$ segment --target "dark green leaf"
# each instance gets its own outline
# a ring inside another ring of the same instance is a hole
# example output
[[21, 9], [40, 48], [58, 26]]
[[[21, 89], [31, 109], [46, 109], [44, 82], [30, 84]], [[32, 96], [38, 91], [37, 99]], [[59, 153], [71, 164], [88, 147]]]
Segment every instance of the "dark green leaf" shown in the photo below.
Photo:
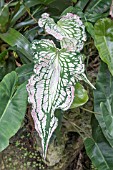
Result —
[[70, 6], [64, 10], [61, 15], [66, 15], [68, 13], [74, 13], [75, 8], [72, 6]]
[[10, 57], [7, 57], [9, 58], [5, 60], [5, 61], [0, 63], [0, 82], [6, 74], [10, 73], [10, 72], [15, 70], [16, 66], [14, 58]]
[[113, 112], [112, 114], [113, 110], [113, 96], [112, 96], [108, 98], [105, 103], [101, 102], [103, 103], [100, 103], [100, 106], [103, 118], [106, 130], [107, 136], [105, 137], [110, 136], [111, 139], [113, 139]]
[[61, 131], [62, 121], [63, 115], [63, 111], [59, 109], [55, 111], [55, 117], [57, 117], [58, 121], [58, 125], [55, 131], [56, 138], [59, 144], [61, 141], [61, 134], [62, 136]]
[[110, 71], [113, 76], [113, 21], [107, 18], [105, 19], [99, 20], [95, 25], [94, 30], [95, 28], [95, 44], [99, 52], [99, 54], [102, 60], [107, 64]]
[[76, 5], [76, 7], [78, 7], [83, 10], [89, 1], [90, 0], [79, 0]]
[[34, 64], [32, 63], [28, 64], [26, 64], [22, 66], [17, 68], [16, 71], [18, 75], [20, 85], [21, 84], [23, 83], [30, 78], [33, 73]]
[[37, 26], [31, 29], [26, 31], [25, 33], [25, 37], [32, 42], [34, 39], [38, 34], [38, 32], [41, 28], [38, 27], [40, 26]]
[[8, 21], [9, 19], [9, 9], [8, 5], [4, 5], [1, 9], [0, 7], [0, 27], [4, 26]]
[[64, 10], [71, 5], [72, 5], [71, 2], [72, 4], [71, 0], [65, 1], [67, 0], [61, 0], [63, 1], [59, 0], [55, 1], [57, 0], [54, 1], [54, 2], [49, 5], [49, 7], [51, 7], [57, 9], [59, 11], [59, 15], [62, 11], [63, 13], [63, 9]]
[[87, 138], [87, 140], [86, 138], [84, 142], [86, 150], [86, 151], [91, 160], [96, 168], [99, 170], [111, 170], [110, 166], [106, 161], [106, 159], [105, 159], [101, 150], [102, 149], [104, 150], [105, 149], [104, 147], [106, 147], [102, 144], [101, 143], [101, 147], [103, 146], [103, 148], [100, 149], [99, 145], [91, 138]]
[[109, 10], [112, 0], [91, 0], [88, 6], [87, 7], [87, 11], [93, 11], [95, 13], [103, 13], [107, 11], [108, 10]]
[[12, 19], [10, 25], [11, 26], [13, 26], [20, 17], [23, 16], [26, 11], [26, 8], [28, 8], [28, 9], [36, 5], [42, 4], [46, 5], [49, 4], [55, 0], [28, 0], [23, 4], [21, 5], [19, 10], [18, 11]]
[[21, 52], [23, 54], [24, 54], [27, 59], [29, 59], [29, 61], [32, 61], [32, 57], [30, 47], [30, 42], [20, 33], [14, 29], [12, 28], [10, 28], [6, 33], [2, 34], [0, 34], [0, 38], [10, 45], [11, 46], [17, 46], [17, 50]]
[[0, 151], [1, 151], [7, 147], [9, 143], [9, 140], [18, 130], [19, 129], [24, 118], [25, 113], [27, 104], [27, 95], [26, 88], [25, 84], [23, 84], [17, 88], [18, 77], [17, 76], [16, 72], [12, 72], [7, 75], [6, 75], [0, 84], [0, 101], [1, 105], [0, 110]]
[[[94, 92], [94, 111], [99, 113], [100, 114], [95, 114], [96, 118], [98, 121], [103, 133], [110, 144], [112, 147], [113, 145], [113, 137], [108, 133], [112, 133], [112, 132], [108, 130], [110, 125], [113, 125], [111, 124], [108, 125], [108, 122], [107, 125], [109, 127], [106, 127], [106, 122], [107, 122], [109, 118], [111, 119], [110, 121], [112, 121], [112, 113], [111, 115], [110, 111], [110, 110], [113, 104], [111, 101], [113, 100], [112, 98], [113, 94], [113, 78], [109, 72], [109, 71], [106, 64], [102, 62], [101, 65], [97, 80], [96, 85], [96, 90]], [[107, 107], [106, 105], [107, 102]], [[112, 128], [113, 130], [113, 127]], [[110, 117], [111, 116], [111, 118]]]
[[[94, 141], [97, 145], [104, 159], [105, 160], [104, 165], [105, 163], [106, 162], [109, 167], [110, 170], [112, 170], [113, 164], [113, 149], [109, 144], [103, 134], [97, 120], [96, 119], [94, 115], [93, 114], [91, 123], [92, 125], [92, 134]], [[100, 156], [98, 159], [97, 154], [95, 154], [95, 156], [96, 162], [94, 163], [93, 159], [92, 161], [94, 164], [97, 169], [97, 165], [101, 164], [100, 160]], [[90, 155], [91, 153], [91, 157], [90, 156], [89, 154], [90, 159], [92, 156], [94, 153], [96, 149], [96, 147], [92, 148], [91, 147]]]
[[5, 56], [6, 56], [8, 51], [6, 50], [5, 50], [1, 53], [0, 54], [0, 63], [3, 59], [4, 61]]
[[84, 18], [85, 16], [86, 21], [89, 21], [95, 23], [98, 19], [107, 17], [109, 14], [108, 12], [102, 14], [100, 13], [96, 13], [93, 11], [88, 11], [90, 12], [85, 12]]
[[84, 88], [80, 83], [77, 83], [75, 86], [75, 97], [71, 106], [71, 108], [73, 108], [81, 106], [87, 102], [88, 101], [88, 97], [87, 92]]
[[85, 22], [85, 26], [87, 31], [91, 36], [94, 40], [94, 35], [95, 37], [94, 32], [94, 28], [93, 24], [89, 22]]

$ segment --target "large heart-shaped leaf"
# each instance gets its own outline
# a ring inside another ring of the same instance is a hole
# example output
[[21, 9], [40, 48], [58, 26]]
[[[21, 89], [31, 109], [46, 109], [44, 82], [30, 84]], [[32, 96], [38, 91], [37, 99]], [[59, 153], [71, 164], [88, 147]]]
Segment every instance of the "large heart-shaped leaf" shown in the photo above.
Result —
[[85, 28], [82, 22], [79, 17], [79, 16], [76, 15], [71, 13], [67, 13], [67, 15], [62, 16], [60, 20], [56, 24], [53, 19], [49, 17], [49, 14], [45, 13], [43, 15], [42, 13], [42, 18], [39, 19], [38, 23], [40, 27], [44, 27], [46, 32], [49, 34], [50, 34], [56, 38], [56, 39], [60, 40], [61, 48], [64, 48], [68, 50], [69, 51], [78, 51], [78, 52], [82, 50], [84, 43], [86, 40]]
[[47, 149], [49, 141], [52, 135], [52, 134], [58, 125], [58, 121], [54, 114], [54, 113], [56, 109], [67, 110], [71, 105], [73, 101], [74, 97], [74, 89], [76, 81], [77, 81], [83, 77], [84, 77], [84, 66], [82, 63], [82, 55], [78, 53], [65, 51], [67, 50], [65, 49], [57, 49], [54, 44], [53, 41], [47, 40], [43, 40], [39, 41], [34, 41], [32, 44], [32, 49], [34, 57], [35, 66], [34, 69], [34, 73], [35, 73], [29, 80], [29, 82], [27, 86], [27, 90], [29, 95], [29, 101], [32, 105], [32, 116], [34, 120], [35, 124], [35, 127], [39, 134], [42, 140], [43, 154], [44, 158], [46, 155]]
[[113, 76], [113, 21], [107, 18], [105, 19], [99, 20], [95, 25], [94, 30], [95, 28], [95, 44], [99, 52], [99, 54], [102, 60], [107, 64], [110, 71]]
[[18, 77], [17, 76], [16, 72], [13, 71], [5, 76], [0, 84], [0, 151], [1, 151], [7, 147], [9, 143], [9, 139], [17, 132], [20, 127], [25, 114], [27, 103], [27, 93], [25, 84], [23, 84], [17, 88]]

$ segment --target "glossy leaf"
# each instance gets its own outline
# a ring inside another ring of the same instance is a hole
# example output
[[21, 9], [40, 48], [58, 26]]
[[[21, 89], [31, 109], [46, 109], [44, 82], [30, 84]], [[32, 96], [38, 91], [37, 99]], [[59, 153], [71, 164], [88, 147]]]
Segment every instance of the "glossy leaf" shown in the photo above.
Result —
[[87, 12], [86, 11], [84, 16], [87, 22], [88, 21], [94, 23], [100, 19], [102, 18], [106, 18], [109, 14], [109, 12], [104, 13], [100, 14], [102, 13], [95, 13], [94, 11], [90, 10]]
[[95, 25], [94, 30], [95, 28], [95, 44], [99, 52], [99, 54], [102, 60], [107, 64], [110, 71], [113, 76], [113, 24], [112, 20], [111, 20], [107, 18], [105, 19], [99, 20]]
[[28, 40], [20, 33], [14, 29], [12, 28], [10, 28], [6, 33], [2, 34], [0, 34], [0, 38], [11, 46], [16, 46], [18, 51], [20, 51], [23, 55], [24, 53], [25, 58], [26, 58], [30, 61], [32, 61], [32, 57], [30, 48], [30, 44]]
[[[95, 115], [97, 120], [98, 120], [99, 124], [102, 129], [102, 131], [108, 141], [113, 148], [113, 141], [112, 130], [109, 129], [112, 128], [112, 111], [111, 111], [113, 103], [111, 101], [113, 100], [112, 95], [113, 97], [113, 78], [110, 73], [108, 69], [106, 64], [102, 62], [98, 76], [96, 84], [96, 90], [94, 92], [94, 111], [100, 113]], [[110, 118], [110, 122], [109, 120]]]
[[56, 39], [60, 40], [61, 48], [64, 48], [68, 50], [69, 51], [75, 51], [80, 52], [82, 50], [84, 43], [86, 40], [85, 28], [82, 22], [78, 16], [74, 14], [70, 13], [67, 13], [67, 15], [62, 16], [60, 20], [56, 24], [53, 19], [49, 17], [49, 14], [45, 13], [41, 16], [43, 17], [39, 19], [38, 23], [40, 27], [44, 27], [46, 32], [49, 34], [50, 34], [56, 38]]
[[0, 7], [0, 27], [4, 26], [8, 21], [9, 19], [9, 8], [7, 4], [2, 7]]
[[111, 96], [105, 101], [107, 102], [104, 102], [100, 103], [100, 108], [103, 116], [104, 124], [105, 122], [106, 133], [111, 137], [109, 138], [113, 139], [113, 112], [112, 114], [113, 110], [113, 96]]
[[75, 108], [83, 105], [88, 101], [88, 96], [87, 92], [84, 88], [80, 83], [76, 83], [75, 88], [74, 97], [75, 95], [73, 102], [71, 106], [71, 108]]
[[109, 10], [112, 0], [94, 0], [90, 1], [89, 5], [87, 7], [86, 11], [93, 11], [95, 13], [103, 13], [107, 11], [108, 10]]
[[93, 24], [89, 22], [85, 22], [85, 26], [87, 31], [91, 36], [94, 40], [95, 37], [94, 28]]
[[[105, 170], [103, 169], [107, 170], [111, 170], [110, 166], [109, 165], [106, 161], [103, 155], [103, 154], [100, 149], [97, 143], [91, 138], [86, 138], [84, 142], [87, 154], [90, 158], [93, 163], [98, 170]], [[103, 149], [104, 149], [104, 145], [100, 144], [102, 145], [101, 148], [103, 145]]]
[[9, 143], [9, 139], [18, 131], [24, 118], [25, 113], [27, 104], [27, 94], [25, 84], [23, 84], [17, 88], [18, 77], [17, 76], [16, 72], [12, 72], [8, 74], [4, 77], [4, 78], [0, 84], [0, 101], [1, 105], [0, 110], [0, 151], [1, 151], [7, 147]]
[[[88, 154], [88, 155], [92, 161], [92, 162], [96, 168], [97, 168], [99, 169], [97, 170], [102, 170], [102, 163], [104, 167], [106, 163], [107, 168], [108, 166], [109, 168], [109, 170], [112, 170], [113, 164], [113, 148], [111, 147], [106, 139], [103, 134], [97, 120], [96, 119], [94, 115], [92, 115], [91, 126], [92, 124], [92, 135], [93, 139], [90, 139], [89, 142], [90, 144], [90, 140], [92, 144], [93, 143], [92, 147], [87, 146], [88, 150], [90, 149], [89, 153]], [[98, 152], [96, 151], [100, 151], [101, 156], [98, 156]], [[101, 167], [99, 168], [97, 167]], [[88, 143], [87, 144], [88, 146]]]
[[37, 30], [39, 30], [39, 26], [37, 26], [31, 29], [26, 31], [25, 33], [25, 37], [32, 42], [37, 35], [38, 37], [38, 33]]
[[29, 95], [29, 101], [32, 105], [32, 116], [34, 120], [35, 126], [36, 129], [40, 136], [42, 140], [43, 156], [45, 157], [46, 155], [48, 144], [51, 137], [54, 131], [58, 125], [58, 120], [55, 116], [54, 114], [55, 110], [60, 109], [65, 111], [66, 110], [70, 107], [73, 101], [74, 97], [74, 90], [75, 82], [79, 80], [82, 76], [84, 79], [84, 66], [82, 63], [82, 55], [74, 52], [69, 52], [65, 50], [67, 49], [57, 49], [54, 44], [53, 41], [47, 40], [42, 40], [38, 41], [34, 41], [32, 44], [32, 48], [34, 59], [35, 64], [34, 69], [34, 74], [29, 80], [29, 82], [27, 86], [27, 90]]

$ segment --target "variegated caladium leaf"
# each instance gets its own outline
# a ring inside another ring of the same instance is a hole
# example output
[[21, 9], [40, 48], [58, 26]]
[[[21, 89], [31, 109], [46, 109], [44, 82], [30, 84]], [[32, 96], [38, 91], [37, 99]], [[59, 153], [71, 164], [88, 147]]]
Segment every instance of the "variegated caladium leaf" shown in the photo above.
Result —
[[74, 89], [76, 81], [80, 80], [80, 75], [84, 75], [84, 65], [82, 62], [82, 56], [80, 53], [70, 52], [66, 51], [66, 49], [58, 49], [53, 42], [54, 41], [46, 40], [42, 40], [38, 41], [34, 41], [31, 48], [32, 48], [34, 59], [35, 64], [34, 69], [34, 73], [29, 80], [27, 87], [27, 89], [29, 97], [29, 101], [32, 105], [32, 116], [34, 120], [35, 126], [36, 129], [40, 136], [42, 141], [43, 155], [45, 158], [46, 154], [49, 141], [54, 131], [58, 125], [58, 121], [54, 114], [55, 110], [57, 109], [61, 109], [64, 111], [70, 108], [74, 98]]
[[42, 18], [39, 19], [38, 23], [40, 27], [44, 27], [46, 32], [49, 34], [50, 34], [56, 38], [56, 39], [60, 40], [61, 48], [64, 48], [68, 50], [69, 51], [75, 51], [79, 52], [83, 49], [84, 41], [86, 41], [86, 38], [85, 27], [79, 17], [79, 16], [76, 15], [71, 13], [67, 13], [67, 15], [62, 16], [60, 20], [56, 24], [53, 19], [49, 17], [49, 14], [45, 13], [43, 15], [42, 13]]

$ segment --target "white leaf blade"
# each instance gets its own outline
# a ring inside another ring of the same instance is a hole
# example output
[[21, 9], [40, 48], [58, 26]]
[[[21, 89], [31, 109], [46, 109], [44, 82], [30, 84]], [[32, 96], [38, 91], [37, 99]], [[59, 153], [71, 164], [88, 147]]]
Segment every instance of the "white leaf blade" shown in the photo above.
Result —
[[35, 124], [35, 127], [38, 133], [42, 140], [43, 154], [44, 157], [46, 157], [47, 148], [52, 134], [58, 125], [58, 121], [56, 117], [54, 115], [55, 110], [58, 109], [67, 110], [71, 105], [73, 101], [74, 97], [74, 86], [76, 82], [75, 81], [74, 74], [81, 73], [84, 71], [84, 67], [82, 63], [82, 55], [74, 53], [67, 52], [63, 50], [57, 49], [52, 41], [46, 40], [40, 40], [42, 41], [37, 41], [33, 42], [32, 47], [33, 52], [34, 50], [34, 59], [35, 61], [34, 74], [29, 80], [29, 82], [27, 86], [27, 90], [29, 95], [29, 101], [32, 105], [32, 116], [34, 120]]
[[83, 49], [84, 41], [86, 41], [86, 38], [85, 27], [79, 17], [79, 16], [76, 15], [71, 13], [67, 13], [67, 15], [62, 16], [60, 20], [56, 24], [53, 19], [49, 17], [49, 14], [45, 13], [42, 16], [42, 18], [40, 18], [38, 23], [40, 27], [44, 27], [46, 32], [51, 35], [55, 37], [56, 39], [60, 40], [61, 48], [64, 48], [68, 50], [69, 51], [75, 51], [79, 52]]

